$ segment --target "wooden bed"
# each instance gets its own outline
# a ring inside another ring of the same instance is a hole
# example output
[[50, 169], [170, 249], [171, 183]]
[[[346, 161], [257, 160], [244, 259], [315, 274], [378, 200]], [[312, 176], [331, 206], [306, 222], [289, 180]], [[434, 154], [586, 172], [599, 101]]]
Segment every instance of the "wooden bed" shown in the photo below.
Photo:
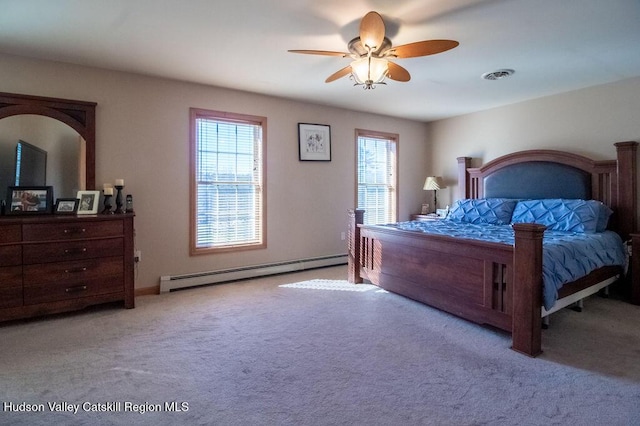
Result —
[[[364, 210], [351, 210], [349, 214], [349, 281], [357, 284], [366, 280], [380, 287], [480, 324], [487, 324], [512, 333], [512, 349], [530, 356], [541, 354], [542, 278], [542, 239], [545, 226], [525, 223], [514, 224], [515, 245], [458, 239], [451, 237], [404, 230], [382, 225], [362, 225]], [[636, 142], [615, 143], [617, 155], [615, 160], [595, 161], [580, 155], [552, 150], [529, 150], [506, 155], [477, 168], [472, 168], [470, 157], [459, 157], [459, 198], [481, 198], [485, 197], [530, 198], [529, 194], [513, 194], [513, 188], [502, 188], [497, 177], [506, 173], [529, 173], [519, 169], [524, 163], [556, 167], [549, 182], [565, 182], [564, 172], [578, 173], [586, 178], [586, 190], [591, 198], [602, 201], [614, 211], [608, 228], [619, 233], [624, 241], [631, 240], [640, 248], [640, 235], [636, 235], [637, 199]], [[619, 267], [604, 267], [594, 271], [587, 276], [561, 287], [559, 302], [585, 297], [624, 276]], [[628, 280], [633, 303], [640, 304], [640, 278]], [[544, 198], [567, 198], [563, 188], [556, 194], [553, 183], [544, 188]], [[632, 263], [640, 263], [638, 255]]]

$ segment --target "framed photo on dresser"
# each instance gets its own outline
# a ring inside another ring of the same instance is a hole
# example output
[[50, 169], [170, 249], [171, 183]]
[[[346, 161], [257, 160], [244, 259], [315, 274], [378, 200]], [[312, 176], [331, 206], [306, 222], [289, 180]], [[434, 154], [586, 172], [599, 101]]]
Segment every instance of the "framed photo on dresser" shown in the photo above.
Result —
[[77, 199], [79, 200], [79, 204], [77, 208], [77, 214], [97, 214], [100, 196], [100, 191], [77, 191]]
[[79, 202], [78, 198], [57, 198], [55, 206], [55, 214], [75, 214], [77, 210]]
[[49, 186], [10, 186], [7, 192], [7, 208], [5, 213], [10, 215], [47, 214], [52, 213], [53, 203], [53, 187]]

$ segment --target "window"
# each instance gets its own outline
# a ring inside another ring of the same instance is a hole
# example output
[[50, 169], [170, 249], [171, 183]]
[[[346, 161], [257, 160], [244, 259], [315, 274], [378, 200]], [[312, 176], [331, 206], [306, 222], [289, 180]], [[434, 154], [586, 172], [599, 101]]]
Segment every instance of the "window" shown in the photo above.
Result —
[[365, 210], [364, 223], [369, 224], [396, 222], [397, 201], [397, 153], [398, 135], [376, 132], [356, 130], [357, 140], [357, 208]]
[[266, 247], [265, 234], [265, 213], [264, 204], [265, 192], [264, 175], [266, 118], [197, 109], [190, 109], [191, 182], [191, 254], [197, 254], [246, 248], [262, 248]]

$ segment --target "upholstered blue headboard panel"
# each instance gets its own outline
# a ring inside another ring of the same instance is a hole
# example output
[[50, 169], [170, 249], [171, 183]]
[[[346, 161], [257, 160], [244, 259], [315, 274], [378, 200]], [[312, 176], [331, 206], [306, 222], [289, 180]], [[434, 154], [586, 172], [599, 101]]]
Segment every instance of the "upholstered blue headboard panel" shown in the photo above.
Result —
[[485, 198], [524, 198], [533, 199], [556, 198], [581, 199], [591, 199], [591, 175], [585, 171], [563, 164], [541, 161], [512, 164], [504, 167], [485, 177], [483, 190]]

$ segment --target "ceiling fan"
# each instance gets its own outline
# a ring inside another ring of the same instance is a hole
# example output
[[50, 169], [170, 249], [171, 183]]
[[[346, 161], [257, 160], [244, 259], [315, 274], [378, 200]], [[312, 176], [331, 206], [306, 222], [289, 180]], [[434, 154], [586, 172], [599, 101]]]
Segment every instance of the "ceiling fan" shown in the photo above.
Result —
[[385, 26], [382, 17], [376, 11], [371, 11], [364, 16], [360, 23], [359, 36], [351, 40], [348, 44], [349, 53], [343, 52], [316, 50], [289, 50], [289, 52], [296, 53], [332, 56], [351, 57], [353, 62], [328, 77], [324, 82], [329, 83], [350, 74], [356, 85], [361, 85], [366, 89], [372, 89], [377, 84], [385, 84], [384, 79], [388, 77], [393, 80], [403, 82], [409, 81], [411, 77], [408, 71], [390, 60], [392, 58], [408, 58], [432, 55], [452, 49], [460, 44], [455, 40], [432, 40], [420, 41], [393, 47], [391, 42], [385, 35]]

